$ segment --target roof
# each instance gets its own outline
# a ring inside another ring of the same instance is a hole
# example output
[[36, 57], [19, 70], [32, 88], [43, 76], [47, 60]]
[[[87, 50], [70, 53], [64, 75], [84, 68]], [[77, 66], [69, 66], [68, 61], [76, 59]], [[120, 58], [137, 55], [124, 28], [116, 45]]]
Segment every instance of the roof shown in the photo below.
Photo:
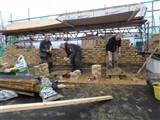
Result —
[[48, 31], [56, 32], [57, 31], [61, 31], [63, 32], [64, 30], [69, 31], [81, 30], [85, 30], [91, 27], [91, 28], [95, 26], [103, 27], [105, 25], [103, 24], [110, 26], [114, 26], [115, 23], [118, 26], [123, 27], [123, 25], [130, 25], [133, 23], [140, 24], [144, 24], [145, 22], [145, 20], [139, 19], [140, 20], [135, 20], [134, 18], [138, 11], [138, 10], [136, 11], [131, 11], [115, 14], [103, 16], [94, 17], [79, 19], [70, 20], [66, 20], [62, 21], [58, 19], [51, 19], [39, 21], [33, 21], [22, 23], [14, 23], [9, 25], [6, 30], [1, 31], [4, 35], [21, 34], [23, 34], [31, 32]]

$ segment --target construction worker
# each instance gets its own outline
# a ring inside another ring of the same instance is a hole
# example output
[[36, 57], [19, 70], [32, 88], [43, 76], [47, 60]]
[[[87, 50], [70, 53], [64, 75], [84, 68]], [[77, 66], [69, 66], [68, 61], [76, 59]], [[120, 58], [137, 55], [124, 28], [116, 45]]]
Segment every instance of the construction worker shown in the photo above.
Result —
[[118, 32], [115, 36], [111, 37], [106, 45], [106, 51], [108, 54], [109, 63], [109, 67], [113, 67], [118, 66], [118, 55], [122, 54], [121, 53], [121, 48], [120, 50], [121, 44], [121, 34], [119, 33]]
[[62, 43], [60, 46], [60, 48], [64, 49], [67, 55], [68, 56], [63, 59], [66, 61], [68, 61], [70, 58], [70, 61], [72, 65], [72, 71], [77, 70], [81, 70], [81, 49], [79, 45], [72, 44], [66, 43]]
[[50, 42], [51, 36], [49, 35], [45, 35], [44, 41], [43, 39], [41, 42], [39, 48], [40, 59], [41, 61], [40, 62], [41, 64], [47, 62], [48, 63], [48, 67], [49, 73], [51, 73], [53, 69], [52, 57], [52, 53], [51, 53], [53, 48], [52, 47], [51, 40]]

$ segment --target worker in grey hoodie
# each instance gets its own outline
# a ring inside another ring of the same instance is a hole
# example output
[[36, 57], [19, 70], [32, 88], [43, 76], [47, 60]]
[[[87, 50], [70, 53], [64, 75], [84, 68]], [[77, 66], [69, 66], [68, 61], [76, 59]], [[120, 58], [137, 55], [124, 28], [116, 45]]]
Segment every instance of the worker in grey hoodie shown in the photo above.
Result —
[[81, 57], [82, 59], [81, 53], [81, 49], [79, 45], [72, 44], [66, 43], [62, 43], [60, 46], [60, 48], [64, 49], [67, 55], [68, 56], [63, 59], [66, 61], [68, 61], [70, 58], [70, 61], [72, 65], [72, 71], [77, 70], [81, 70]]

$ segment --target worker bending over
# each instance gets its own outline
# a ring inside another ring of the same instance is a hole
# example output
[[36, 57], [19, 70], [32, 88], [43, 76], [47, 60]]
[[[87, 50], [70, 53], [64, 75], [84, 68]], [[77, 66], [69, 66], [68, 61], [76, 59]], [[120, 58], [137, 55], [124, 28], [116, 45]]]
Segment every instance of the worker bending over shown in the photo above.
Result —
[[48, 63], [48, 67], [49, 73], [51, 73], [53, 69], [52, 56], [52, 48], [53, 50], [52, 46], [51, 41], [50, 42], [51, 36], [49, 35], [45, 35], [45, 39], [41, 41], [39, 48], [40, 62], [41, 64], [47, 62]]
[[70, 58], [70, 60], [72, 67], [72, 71], [77, 70], [81, 70], [81, 49], [79, 45], [72, 44], [66, 43], [62, 43], [60, 46], [60, 48], [64, 49], [67, 55], [68, 56], [63, 59], [66, 61], [68, 61]]
[[119, 33], [118, 32], [115, 36], [111, 37], [106, 45], [106, 51], [108, 54], [109, 63], [109, 67], [113, 67], [118, 66], [118, 55], [122, 54], [121, 53], [121, 48], [120, 50], [121, 46], [121, 36], [123, 36]]

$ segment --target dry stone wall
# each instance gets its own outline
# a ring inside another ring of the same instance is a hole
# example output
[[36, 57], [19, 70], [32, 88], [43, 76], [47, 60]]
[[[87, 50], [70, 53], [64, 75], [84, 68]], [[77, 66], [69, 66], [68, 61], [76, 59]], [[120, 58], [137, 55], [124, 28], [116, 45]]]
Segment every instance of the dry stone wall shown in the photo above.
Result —
[[[153, 34], [153, 36], [152, 36], [150, 41], [149, 42], [149, 52], [153, 52], [155, 48], [156, 48], [158, 44], [160, 45], [160, 43], [159, 44], [160, 41], [160, 33], [156, 33], [158, 34]], [[160, 52], [160, 47], [159, 45], [159, 50]]]
[[137, 49], [136, 49], [129, 45], [130, 44], [129, 40], [123, 40], [121, 49], [121, 53], [122, 53], [119, 59], [119, 63], [124, 64], [143, 64], [145, 60], [145, 58], [140, 55], [137, 54]]
[[4, 63], [8, 63], [10, 65], [15, 65], [16, 62], [19, 55], [23, 55], [24, 56], [26, 61], [28, 62], [26, 63], [30, 65], [39, 63], [39, 54], [37, 50], [33, 48], [25, 48], [20, 46], [14, 45], [7, 47], [4, 53], [4, 56], [2, 58], [2, 62]]
[[[24, 55], [25, 58], [28, 64], [30, 65], [39, 63], [39, 55], [38, 50], [31, 48], [25, 48], [13, 45], [13, 46], [8, 47], [5, 51], [3, 58], [3, 63], [5, 62], [11, 64], [9, 65], [14, 65], [17, 59], [20, 54]], [[99, 64], [106, 63], [106, 55], [105, 46], [107, 42], [107, 38], [98, 38], [96, 41], [96, 45], [92, 48], [83, 48], [83, 45], [82, 48], [82, 63], [85, 64]], [[120, 57], [119, 58], [119, 63], [122, 64], [141, 64], [144, 62], [145, 58], [144, 58], [140, 55], [137, 54], [137, 50], [131, 46], [130, 48], [129, 43], [130, 45], [129, 40], [122, 40], [122, 46], [121, 48], [122, 52]], [[68, 65], [70, 64], [66, 62], [62, 59], [66, 56], [66, 53], [61, 49], [54, 49], [53, 52], [53, 61], [54, 65]], [[95, 42], [94, 43], [95, 45]]]

